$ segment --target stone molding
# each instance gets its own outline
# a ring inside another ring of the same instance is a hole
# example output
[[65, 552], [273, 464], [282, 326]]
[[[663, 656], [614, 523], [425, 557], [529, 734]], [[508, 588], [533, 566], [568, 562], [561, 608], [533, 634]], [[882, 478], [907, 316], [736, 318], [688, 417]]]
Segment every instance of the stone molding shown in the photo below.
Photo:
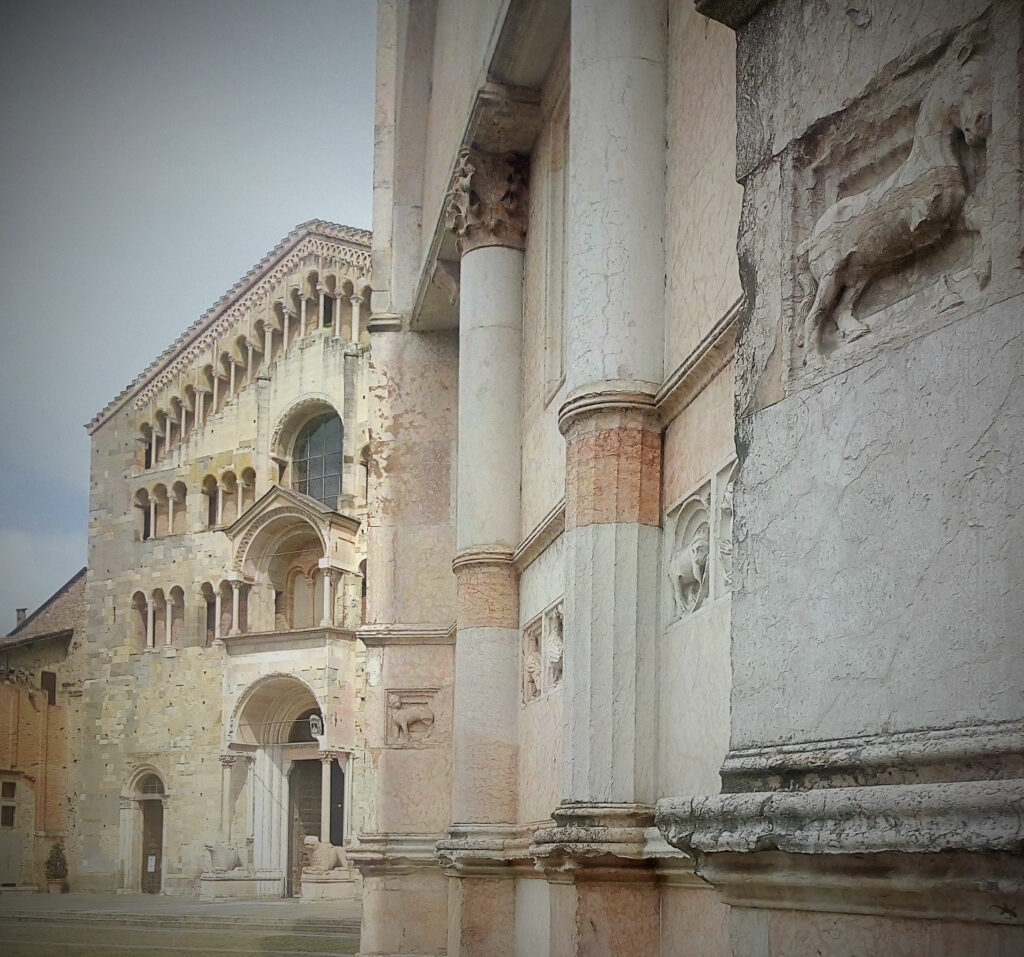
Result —
[[489, 153], [465, 147], [460, 151], [446, 203], [446, 226], [456, 234], [460, 256], [484, 246], [499, 246], [521, 250], [525, 248], [528, 201], [528, 157], [518, 153]]
[[669, 843], [688, 853], [716, 854], [777, 850], [798, 854], [860, 854], [892, 852], [919, 854], [960, 851], [995, 851], [1019, 854], [1024, 850], [1024, 780], [945, 782], [931, 784], [830, 788], [798, 792], [783, 791], [724, 794], [720, 796], [659, 800], [655, 822]]
[[365, 876], [390, 875], [409, 872], [415, 869], [436, 869], [435, 848], [443, 836], [436, 833], [410, 833], [404, 834], [386, 833], [382, 834], [359, 834], [353, 843], [345, 848], [346, 858]]
[[858, 785], [928, 783], [943, 781], [1024, 777], [1024, 720], [1003, 723], [938, 729], [731, 750], [725, 758], [721, 772], [724, 791], [731, 792], [771, 790], [785, 786], [789, 790], [828, 786], [839, 787]]
[[565, 802], [554, 811], [554, 827], [538, 829], [529, 850], [538, 870], [542, 870], [549, 879], [559, 874], [573, 877], [588, 876], [598, 878], [644, 869], [654, 878], [653, 860], [650, 855], [647, 833], [654, 821], [654, 810], [650, 805]]
[[381, 623], [364, 625], [359, 628], [355, 635], [368, 647], [378, 647], [390, 645], [437, 645], [454, 644], [455, 638], [451, 626], [420, 624]]
[[634, 387], [635, 383], [622, 384], [614, 383], [602, 383], [591, 387], [584, 387], [568, 397], [559, 410], [558, 425], [560, 431], [564, 436], [578, 420], [589, 417], [601, 412], [634, 410], [653, 413], [655, 409], [655, 388], [648, 392]]
[[400, 315], [388, 313], [378, 313], [370, 317], [366, 325], [367, 330], [371, 335], [375, 333], [397, 332], [401, 332], [403, 328], [403, 321]]
[[565, 529], [565, 500], [563, 496], [555, 505], [528, 534], [514, 551], [511, 562], [520, 575], [523, 570], [535, 561], [539, 555], [558, 539]]
[[510, 565], [513, 560], [514, 553], [512, 549], [501, 545], [467, 547], [458, 551], [452, 561], [452, 570], [457, 574], [460, 569], [470, 566], [483, 565]]
[[743, 301], [742, 297], [737, 299], [721, 317], [697, 347], [667, 378], [654, 397], [655, 406], [662, 422], [667, 425], [689, 405], [731, 361], [734, 355], [738, 317], [741, 311]]
[[532, 869], [532, 862], [528, 856], [529, 838], [517, 825], [485, 824], [453, 824], [449, 829], [447, 836], [438, 841], [435, 851], [436, 859], [448, 876], [461, 877], [485, 876], [490, 877], [517, 877], [517, 870]]

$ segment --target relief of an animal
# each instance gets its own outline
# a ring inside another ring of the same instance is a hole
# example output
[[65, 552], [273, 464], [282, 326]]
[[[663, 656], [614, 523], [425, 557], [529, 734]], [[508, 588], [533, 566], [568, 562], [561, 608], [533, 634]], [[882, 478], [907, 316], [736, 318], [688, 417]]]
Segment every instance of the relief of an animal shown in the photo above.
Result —
[[841, 198], [823, 212], [806, 241], [797, 249], [798, 266], [812, 281], [813, 299], [803, 325], [804, 362], [821, 351], [822, 326], [833, 317], [841, 337], [849, 342], [869, 331], [853, 314], [858, 300], [871, 281], [945, 238], [954, 227], [967, 199], [967, 182], [956, 153], [955, 139], [960, 133], [968, 147], [985, 142], [990, 130], [989, 84], [983, 58], [977, 55], [982, 35], [977, 26], [953, 41], [935, 66], [916, 121], [912, 146], [904, 162], [884, 180], [860, 193]]

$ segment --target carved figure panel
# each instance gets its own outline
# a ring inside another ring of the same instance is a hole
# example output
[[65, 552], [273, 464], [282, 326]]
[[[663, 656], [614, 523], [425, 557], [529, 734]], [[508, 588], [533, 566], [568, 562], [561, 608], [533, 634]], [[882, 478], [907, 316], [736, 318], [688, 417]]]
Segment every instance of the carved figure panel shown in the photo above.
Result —
[[963, 302], [949, 286], [970, 279], [976, 291], [986, 285], [992, 272], [987, 225], [991, 218], [986, 192], [986, 144], [991, 132], [992, 93], [988, 61], [989, 29], [983, 19], [956, 33], [934, 36], [882, 70], [863, 98], [841, 114], [820, 121], [794, 150], [792, 174], [794, 221], [794, 369], [819, 366], [846, 345], [871, 334], [873, 339], [890, 335], [892, 318], [873, 318], [898, 301], [921, 292], [933, 296], [933, 312]]
[[522, 681], [523, 703], [527, 704], [559, 686], [562, 680], [564, 647], [563, 638], [563, 602], [559, 600], [527, 624], [523, 630], [522, 647]]
[[731, 461], [718, 469], [696, 489], [668, 511], [666, 517], [666, 566], [669, 589], [668, 621], [676, 620], [693, 614], [707, 604], [716, 601], [732, 589], [732, 574], [733, 489], [736, 465]]
[[388, 746], [397, 748], [430, 746], [435, 735], [437, 718], [437, 689], [397, 689], [388, 691], [386, 697], [386, 742]]

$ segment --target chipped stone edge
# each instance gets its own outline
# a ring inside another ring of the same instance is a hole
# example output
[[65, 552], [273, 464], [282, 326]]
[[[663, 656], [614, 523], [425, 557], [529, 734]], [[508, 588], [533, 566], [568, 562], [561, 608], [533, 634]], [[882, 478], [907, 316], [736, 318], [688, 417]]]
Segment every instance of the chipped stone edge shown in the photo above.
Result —
[[1024, 779], [831, 788], [799, 792], [754, 792], [658, 801], [655, 822], [669, 844], [686, 852], [713, 855], [726, 852], [745, 853], [774, 850], [797, 854], [854, 854], [896, 852], [907, 854], [931, 854], [950, 851], [1024, 852]]

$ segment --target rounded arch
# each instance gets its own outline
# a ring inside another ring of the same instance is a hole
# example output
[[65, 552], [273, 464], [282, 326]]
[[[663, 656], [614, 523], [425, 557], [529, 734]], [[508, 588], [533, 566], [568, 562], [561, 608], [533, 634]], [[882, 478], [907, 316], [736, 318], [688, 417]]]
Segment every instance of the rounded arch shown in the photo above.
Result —
[[[152, 764], [148, 763], [141, 763], [131, 767], [123, 782], [122, 797], [130, 799], [137, 799], [144, 796], [147, 779], [154, 779], [159, 785], [160, 790], [156, 793], [160, 796], [167, 795], [166, 779], [162, 771]], [[149, 791], [147, 796], [156, 796], [153, 791]]]
[[295, 720], [312, 710], [324, 712], [319, 699], [310, 685], [295, 675], [283, 672], [273, 672], [254, 681], [241, 693], [233, 708], [228, 729], [228, 745], [245, 745], [252, 746], [282, 744], [289, 742]]
[[289, 459], [299, 432], [308, 421], [319, 414], [332, 413], [342, 419], [341, 412], [334, 404], [330, 397], [323, 393], [306, 393], [294, 400], [278, 418], [271, 435], [271, 453], [281, 459]]

